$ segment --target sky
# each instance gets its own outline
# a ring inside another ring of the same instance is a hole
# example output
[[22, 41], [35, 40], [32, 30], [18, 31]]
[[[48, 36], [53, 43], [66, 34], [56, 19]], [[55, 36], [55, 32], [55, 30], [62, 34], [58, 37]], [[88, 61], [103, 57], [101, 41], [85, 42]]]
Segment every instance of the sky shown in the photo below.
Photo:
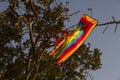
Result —
[[[92, 49], [94, 48], [98, 48], [100, 49], [102, 53], [101, 59], [103, 66], [102, 64], [102, 68], [92, 73], [92, 75], [94, 78], [94, 80], [120, 80], [120, 48], [120, 25], [118, 25], [117, 31], [118, 32], [114, 33], [115, 25], [110, 25], [108, 29], [106, 30], [104, 34], [103, 35], [103, 30], [104, 30], [106, 26], [96, 26], [96, 27], [88, 38], [85, 42], [86, 43], [90, 42]], [[66, 23], [66, 27], [67, 25], [68, 27], [77, 23], [82, 15], [83, 14], [91, 15], [91, 12], [87, 10], [89, 9], [87, 8], [92, 8], [93, 13], [92, 16], [94, 18], [98, 20], [100, 22], [98, 23], [103, 23], [107, 22], [112, 21], [111, 15], [112, 16], [114, 16], [116, 20], [120, 20], [120, 9], [119, 11], [120, 5], [120, 0], [63, 0], [65, 1], [69, 1], [70, 3], [68, 8], [70, 9], [70, 13], [80, 10], [82, 11], [76, 15], [75, 15], [72, 17], [70, 22]], [[0, 10], [4, 10], [5, 6], [6, 5], [2, 3], [1, 5], [0, 3]]]
[[[92, 73], [92, 75], [94, 78], [94, 80], [120, 80], [120, 48], [120, 25], [118, 25], [117, 31], [118, 32], [114, 33], [115, 25], [110, 25], [108, 29], [106, 30], [104, 34], [103, 33], [104, 30], [106, 26], [96, 26], [96, 27], [88, 38], [85, 42], [86, 43], [90, 42], [92, 49], [94, 48], [98, 48], [100, 49], [102, 53], [101, 60], [102, 64], [102, 68]], [[82, 15], [83, 14], [91, 15], [91, 12], [87, 10], [89, 9], [87, 8], [92, 8], [92, 17], [98, 20], [100, 22], [98, 23], [103, 23], [107, 22], [112, 21], [112, 17], [110, 16], [114, 16], [116, 20], [120, 20], [120, 0], [65, 0], [70, 2], [69, 7], [71, 13], [77, 11], [77, 10], [81, 10], [81, 12], [76, 15], [75, 15], [72, 17], [70, 22], [66, 24], [69, 26], [74, 24], [77, 23]]]

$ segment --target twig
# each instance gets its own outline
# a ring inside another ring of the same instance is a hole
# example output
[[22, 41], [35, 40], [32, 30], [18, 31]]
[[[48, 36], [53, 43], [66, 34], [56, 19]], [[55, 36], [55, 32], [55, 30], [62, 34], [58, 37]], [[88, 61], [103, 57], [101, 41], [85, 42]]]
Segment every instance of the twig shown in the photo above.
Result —
[[71, 14], [67, 15], [68, 16], [72, 16], [80, 12], [82, 10], [79, 10]]
[[120, 24], [120, 20], [118, 21], [112, 21], [100, 24], [96, 25], [99, 26], [103, 26], [113, 24]]
[[92, 12], [91, 13], [91, 18], [93, 14], [92, 8], [88, 8], [88, 11]]
[[30, 0], [31, 8], [36, 18], [34, 23], [33, 24], [33, 28], [34, 26], [34, 25], [38, 23], [38, 18], [39, 20], [38, 14], [35, 9], [34, 2], [33, 4], [32, 0]]
[[4, 15], [4, 14], [12, 12], [12, 10], [10, 9], [8, 9], [2, 12], [0, 12], [0, 15]]
[[25, 80], [29, 80], [30, 75], [34, 68], [32, 68], [28, 73]]
[[75, 24], [65, 29], [67, 29], [74, 28], [78, 23]]
[[106, 31], [109, 26], [108, 24], [103, 31], [103, 35], [105, 31]]
[[42, 52], [40, 56], [39, 57], [38, 63], [39, 62], [40, 62], [41, 59], [43, 55], [45, 50], [46, 50], [47, 47], [49, 42], [49, 38], [48, 37], [46, 44], [41, 52]]
[[119, 24], [116, 24], [114, 32], [116, 33], [118, 25]]

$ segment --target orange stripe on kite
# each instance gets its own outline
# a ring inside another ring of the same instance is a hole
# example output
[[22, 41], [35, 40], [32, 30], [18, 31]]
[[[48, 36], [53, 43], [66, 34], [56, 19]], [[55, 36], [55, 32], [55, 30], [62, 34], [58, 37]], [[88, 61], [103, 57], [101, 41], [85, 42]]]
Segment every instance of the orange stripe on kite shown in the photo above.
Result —
[[56, 52], [59, 48], [60, 47], [62, 46], [65, 41], [65, 39], [63, 39], [55, 48], [52, 52], [50, 52], [49, 56], [50, 54], [50, 56], [56, 53]]

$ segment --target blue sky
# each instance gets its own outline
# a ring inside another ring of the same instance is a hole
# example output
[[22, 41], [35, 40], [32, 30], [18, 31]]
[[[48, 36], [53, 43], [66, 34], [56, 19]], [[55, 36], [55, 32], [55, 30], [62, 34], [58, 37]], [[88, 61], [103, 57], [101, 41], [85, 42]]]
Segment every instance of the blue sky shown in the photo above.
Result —
[[[86, 41], [85, 43], [91, 43], [92, 48], [99, 48], [103, 53], [101, 57], [103, 66], [102, 67], [102, 68], [94, 72], [93, 73], [94, 80], [120, 80], [120, 61], [120, 31], [120, 25], [118, 25], [117, 31], [118, 32], [114, 33], [115, 25], [110, 25], [108, 29], [106, 30], [104, 34], [103, 35], [103, 31], [105, 27], [106, 26], [96, 26], [92, 33]], [[100, 22], [98, 23], [103, 23], [107, 22], [112, 21], [111, 15], [112, 16], [114, 16], [116, 20], [120, 20], [120, 0], [65, 0], [70, 2], [69, 6], [70, 10], [70, 12], [72, 12], [76, 11], [80, 9], [82, 11], [78, 14], [73, 16], [71, 19], [70, 23], [67, 23], [68, 26], [72, 25], [79, 21], [80, 18], [82, 14], [86, 14], [91, 15], [90, 11], [88, 11], [88, 8], [92, 8], [93, 10], [93, 18], [97, 19]]]

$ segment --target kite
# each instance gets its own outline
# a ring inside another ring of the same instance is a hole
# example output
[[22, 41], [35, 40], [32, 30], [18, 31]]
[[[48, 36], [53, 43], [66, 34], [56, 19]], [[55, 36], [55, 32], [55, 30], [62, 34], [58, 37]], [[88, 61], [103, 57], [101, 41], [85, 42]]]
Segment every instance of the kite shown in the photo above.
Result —
[[66, 32], [63, 36], [62, 38], [63, 39], [59, 41], [55, 48], [50, 54], [51, 55], [57, 55], [57, 63], [59, 64], [63, 62], [71, 56], [82, 44], [88, 37], [96, 25], [97, 24], [97, 20], [94, 19], [90, 17], [85, 14], [83, 15], [82, 16], [78, 24], [77, 25], [76, 29], [71, 31]]

